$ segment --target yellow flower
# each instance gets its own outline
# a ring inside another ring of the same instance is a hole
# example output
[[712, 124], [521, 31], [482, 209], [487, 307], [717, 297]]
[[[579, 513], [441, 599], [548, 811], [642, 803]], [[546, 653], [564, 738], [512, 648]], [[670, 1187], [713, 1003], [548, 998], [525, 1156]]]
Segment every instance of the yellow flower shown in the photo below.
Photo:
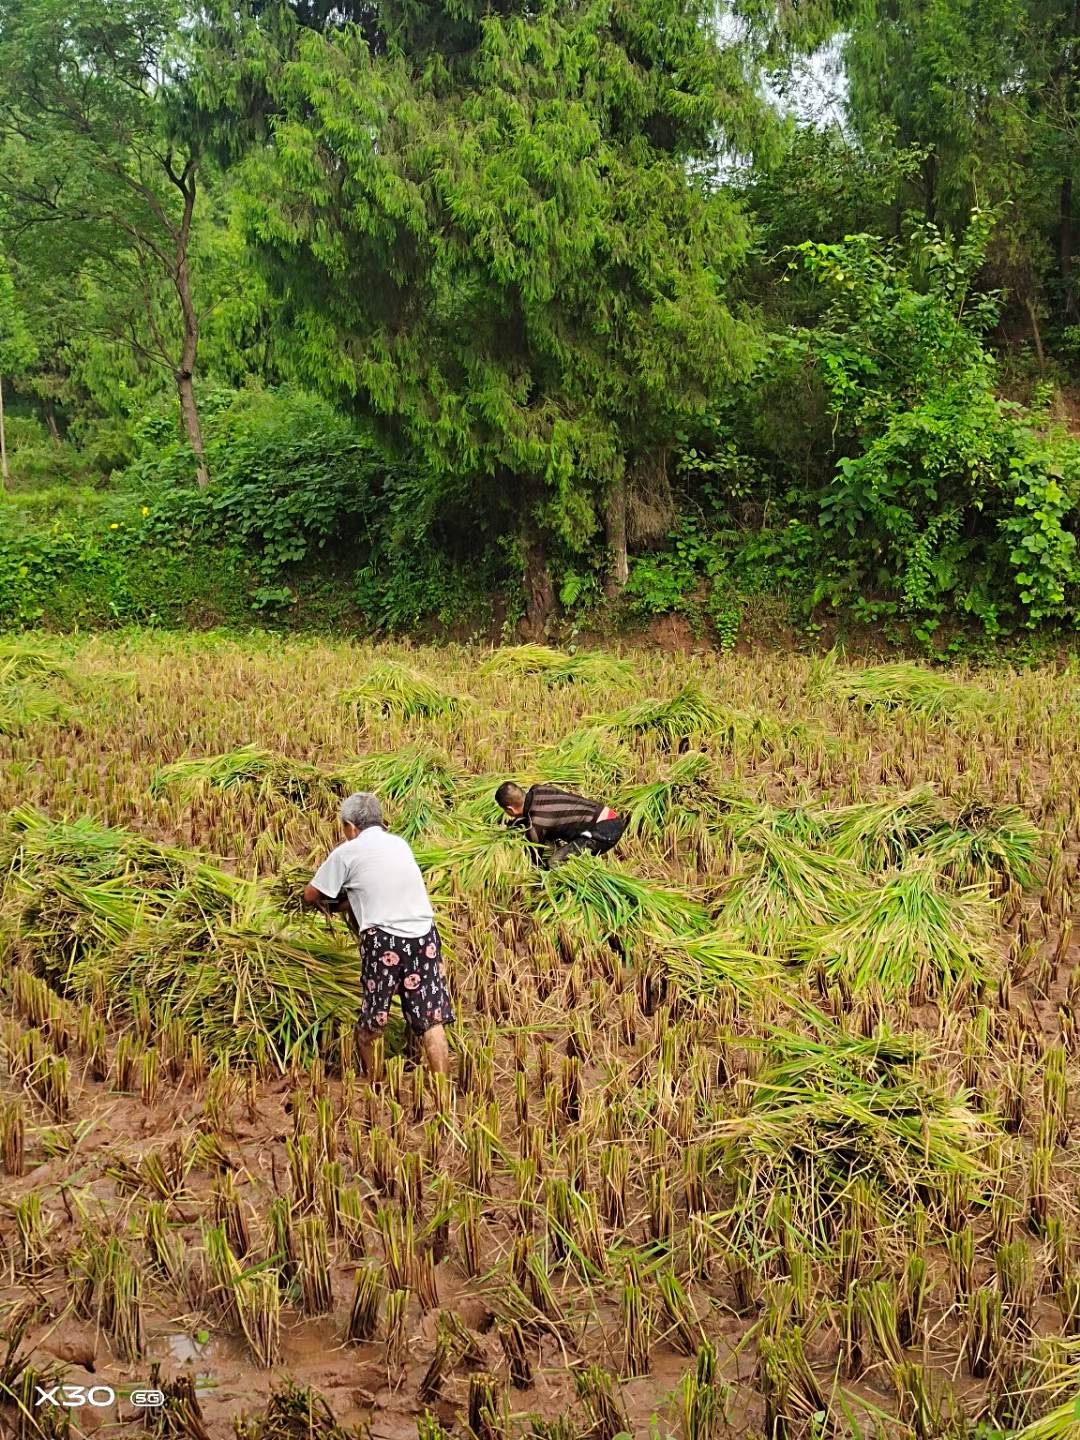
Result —
[[150, 507], [145, 505], [141, 507], [141, 513], [143, 517], [149, 516], [150, 511]]
[[118, 530], [120, 527], [118, 523], [111, 523], [109, 527], [111, 531], [112, 530]]

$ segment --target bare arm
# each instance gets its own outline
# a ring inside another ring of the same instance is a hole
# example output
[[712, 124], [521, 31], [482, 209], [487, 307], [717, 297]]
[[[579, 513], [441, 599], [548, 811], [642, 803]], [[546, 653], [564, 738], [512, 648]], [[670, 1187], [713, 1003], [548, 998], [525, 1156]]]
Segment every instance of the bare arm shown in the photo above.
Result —
[[346, 896], [329, 897], [312, 884], [305, 885], [302, 898], [305, 904], [318, 908], [329, 914], [340, 913], [351, 915], [351, 908]]
[[302, 896], [304, 904], [320, 909], [327, 915], [341, 914], [351, 930], [358, 935], [359, 927], [346, 895], [342, 895], [336, 898], [329, 897], [310, 883], [305, 886]]

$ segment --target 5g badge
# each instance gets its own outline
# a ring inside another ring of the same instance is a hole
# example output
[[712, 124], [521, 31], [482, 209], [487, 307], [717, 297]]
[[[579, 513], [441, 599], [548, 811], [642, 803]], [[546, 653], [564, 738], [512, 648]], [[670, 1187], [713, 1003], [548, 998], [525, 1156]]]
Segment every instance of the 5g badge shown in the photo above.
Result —
[[[49, 1388], [35, 1386], [36, 1394], [35, 1402], [36, 1406], [51, 1405], [66, 1408], [79, 1408], [85, 1406], [105, 1408], [113, 1404], [117, 1398], [117, 1393], [111, 1386], [97, 1385], [87, 1387], [72, 1385], [59, 1385]], [[164, 1393], [158, 1389], [134, 1389], [126, 1397], [135, 1408], [157, 1408], [163, 1405], [165, 1400]]]

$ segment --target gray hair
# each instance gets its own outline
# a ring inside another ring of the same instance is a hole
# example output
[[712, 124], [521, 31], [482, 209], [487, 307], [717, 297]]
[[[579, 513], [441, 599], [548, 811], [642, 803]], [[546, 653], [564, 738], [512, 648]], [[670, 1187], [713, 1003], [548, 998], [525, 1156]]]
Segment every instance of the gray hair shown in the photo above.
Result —
[[380, 800], [373, 792], [359, 792], [351, 795], [341, 803], [339, 816], [342, 823], [353, 825], [358, 831], [374, 826], [382, 826], [384, 822], [383, 812]]

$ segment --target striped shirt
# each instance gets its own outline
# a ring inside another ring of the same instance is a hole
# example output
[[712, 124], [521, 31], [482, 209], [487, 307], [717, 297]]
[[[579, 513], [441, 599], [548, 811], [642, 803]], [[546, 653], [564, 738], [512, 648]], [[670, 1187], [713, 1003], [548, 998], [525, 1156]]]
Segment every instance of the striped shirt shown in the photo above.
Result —
[[546, 784], [532, 786], [525, 797], [521, 821], [530, 840], [541, 843], [575, 838], [603, 817], [607, 809], [605, 805]]

